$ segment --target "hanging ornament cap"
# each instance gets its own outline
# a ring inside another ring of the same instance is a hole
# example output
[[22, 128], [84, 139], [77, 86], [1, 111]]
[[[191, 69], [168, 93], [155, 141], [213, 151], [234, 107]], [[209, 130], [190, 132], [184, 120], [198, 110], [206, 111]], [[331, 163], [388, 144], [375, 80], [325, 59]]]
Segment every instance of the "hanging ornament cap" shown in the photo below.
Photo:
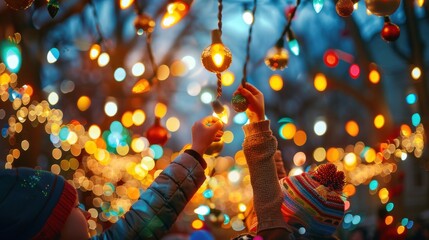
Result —
[[48, 11], [50, 16], [52, 17], [50, 18], [54, 18], [58, 12], [59, 8], [59, 5], [58, 0], [50, 0], [47, 6]]
[[400, 34], [400, 28], [396, 24], [392, 23], [388, 20], [386, 20], [382, 29], [381, 34], [382, 39], [389, 42], [395, 41], [399, 38]]
[[224, 110], [224, 108], [221, 103], [217, 98], [216, 100], [211, 103], [213, 109], [216, 114], [221, 114]]
[[243, 112], [247, 109], [248, 105], [247, 99], [242, 95], [241, 94], [237, 94], [233, 96], [231, 102], [233, 109], [237, 112]]
[[353, 1], [349, 0], [339, 0], [336, 4], [336, 11], [339, 16], [343, 17], [347, 17], [351, 16], [354, 10], [354, 5]]

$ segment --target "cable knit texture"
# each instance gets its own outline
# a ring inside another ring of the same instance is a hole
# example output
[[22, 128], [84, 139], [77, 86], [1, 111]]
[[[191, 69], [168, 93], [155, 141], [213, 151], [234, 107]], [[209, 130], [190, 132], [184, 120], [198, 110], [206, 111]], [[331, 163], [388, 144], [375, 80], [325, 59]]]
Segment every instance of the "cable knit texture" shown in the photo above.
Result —
[[270, 121], [268, 120], [258, 122], [249, 124], [244, 126], [245, 139], [243, 143], [243, 150], [248, 163], [254, 197], [254, 208], [258, 218], [257, 232], [269, 229], [278, 228], [283, 228], [288, 229], [280, 210], [282, 202], [282, 195], [278, 180], [275, 161], [273, 157], [277, 148], [277, 141], [273, 135], [269, 127]]

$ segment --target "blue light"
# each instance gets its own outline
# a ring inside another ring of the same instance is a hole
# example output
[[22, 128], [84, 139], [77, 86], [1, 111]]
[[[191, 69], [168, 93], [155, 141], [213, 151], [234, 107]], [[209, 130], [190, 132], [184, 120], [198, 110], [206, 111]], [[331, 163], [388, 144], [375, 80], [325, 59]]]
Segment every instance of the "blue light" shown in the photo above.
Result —
[[224, 215], [224, 220], [223, 224], [225, 225], [229, 223], [230, 222], [230, 218], [229, 215], [225, 214]]
[[420, 124], [421, 120], [420, 114], [418, 113], [414, 113], [411, 118], [413, 126], [418, 126]]
[[212, 190], [211, 189], [207, 189], [203, 192], [203, 196], [208, 199], [212, 198], [214, 194]]
[[121, 123], [118, 121], [113, 121], [110, 126], [110, 130], [111, 132], [120, 133], [123, 131], [123, 127]]
[[387, 212], [391, 212], [393, 210], [394, 206], [395, 205], [391, 202], [390, 201], [387, 205], [386, 203], [386, 210]]
[[154, 144], [150, 146], [150, 148], [153, 152], [154, 153], [154, 157], [152, 158], [157, 159], [158, 159], [162, 157], [163, 153], [163, 149], [160, 145]]
[[122, 68], [117, 68], [114, 73], [114, 77], [116, 81], [120, 82], [124, 80], [126, 77], [126, 71]]
[[353, 217], [352, 224], [357, 225], [361, 222], [361, 217], [358, 215], [356, 215]]
[[59, 137], [61, 140], [62, 141], [68, 140], [67, 139], [68, 137], [70, 132], [68, 128], [69, 127], [62, 127], [59, 133]]
[[247, 116], [245, 112], [240, 112], [235, 115], [233, 119], [234, 123], [241, 125], [245, 124], [248, 120]]
[[50, 49], [47, 55], [47, 59], [48, 63], [55, 63], [58, 59], [60, 55], [60, 53], [58, 49], [57, 48], [53, 48], [51, 49]]
[[21, 52], [18, 46], [14, 43], [5, 40], [5, 41], [0, 42], [0, 46], [1, 58], [2, 60], [5, 64], [7, 68], [10, 72], [16, 73], [20, 70], [22, 62], [21, 60], [22, 60]]
[[378, 187], [378, 181], [376, 180], [372, 180], [369, 185], [369, 187], [371, 191], [375, 191]]
[[351, 223], [353, 220], [353, 215], [349, 213], [347, 213], [344, 217], [344, 218], [343, 222], [346, 223]]
[[412, 104], [416, 103], [417, 99], [417, 98], [416, 94], [412, 93], [411, 93], [407, 95], [406, 98], [406, 102], [411, 105]]
[[411, 219], [409, 222], [408, 220], [408, 223], [406, 227], [407, 229], [411, 229], [413, 227], [414, 223]]
[[324, 0], [313, 0], [313, 7], [316, 13], [319, 13], [322, 9], [324, 5]]
[[122, 139], [122, 137], [120, 133], [114, 132], [110, 132], [107, 137], [107, 143], [109, 146], [110, 147], [115, 149], [115, 148], [119, 146]]
[[291, 39], [293, 40], [288, 41], [288, 44], [291, 51], [295, 56], [298, 56], [299, 54], [299, 45], [297, 40], [295, 39]]
[[407, 226], [407, 225], [409, 221], [409, 219], [407, 218], [403, 218], [401, 221], [401, 225], [403, 226]]

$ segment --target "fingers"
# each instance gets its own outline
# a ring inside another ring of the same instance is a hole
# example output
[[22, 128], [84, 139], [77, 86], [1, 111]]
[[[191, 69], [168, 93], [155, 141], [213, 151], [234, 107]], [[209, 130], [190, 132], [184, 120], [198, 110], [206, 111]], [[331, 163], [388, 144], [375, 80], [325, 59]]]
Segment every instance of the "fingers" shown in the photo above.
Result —
[[218, 131], [217, 131], [215, 136], [214, 137], [213, 142], [218, 142], [222, 139], [223, 133], [224, 132], [220, 130]]

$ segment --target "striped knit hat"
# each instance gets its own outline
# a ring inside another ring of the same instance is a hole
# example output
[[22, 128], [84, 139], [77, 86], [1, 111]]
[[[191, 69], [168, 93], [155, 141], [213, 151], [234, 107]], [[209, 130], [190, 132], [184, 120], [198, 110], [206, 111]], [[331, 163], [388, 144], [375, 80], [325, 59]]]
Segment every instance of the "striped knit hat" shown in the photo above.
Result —
[[6, 169], [0, 170], [0, 239], [55, 239], [61, 231], [70, 213], [76, 204], [77, 198], [77, 193], [74, 187], [65, 181], [63, 177], [54, 174], [50, 172], [25, 168], [18, 168], [14, 169]]
[[[336, 239], [331, 236], [334, 234], [344, 215], [344, 202], [341, 198], [341, 193], [345, 183], [344, 181], [345, 177], [343, 172], [337, 170], [336, 166], [332, 164], [325, 164], [320, 166], [314, 171], [294, 176], [285, 177], [279, 180], [283, 194], [284, 199], [281, 210], [285, 220], [292, 229], [295, 235], [307, 239]], [[249, 227], [251, 231], [255, 231], [257, 226], [257, 222], [253, 220]]]
[[340, 171], [338, 173], [335, 165], [331, 164], [325, 164], [318, 167], [315, 171], [294, 176], [284, 178], [280, 180], [281, 186], [284, 196], [284, 200], [281, 208], [285, 221], [297, 232], [301, 235], [312, 237], [324, 236], [325, 237], [332, 236], [341, 222], [344, 215], [344, 202], [341, 198], [341, 193], [344, 186], [344, 173]]

